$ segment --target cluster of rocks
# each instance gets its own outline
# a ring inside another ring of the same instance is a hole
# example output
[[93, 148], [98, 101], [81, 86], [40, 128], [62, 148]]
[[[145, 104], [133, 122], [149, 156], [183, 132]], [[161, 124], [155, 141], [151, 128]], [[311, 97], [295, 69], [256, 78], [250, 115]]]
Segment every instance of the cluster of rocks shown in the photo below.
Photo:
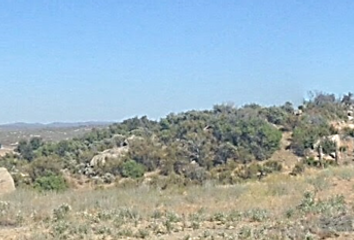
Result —
[[105, 151], [99, 153], [91, 159], [91, 161], [87, 163], [82, 163], [77, 166], [77, 172], [97, 182], [98, 183], [109, 183], [114, 182], [115, 178], [114, 174], [108, 173], [100, 174], [97, 170], [98, 167], [102, 167], [103, 166], [110, 160], [116, 159], [120, 159], [122, 158], [128, 153], [129, 149], [128, 145], [123, 145], [123, 146], [105, 150]]
[[96, 166], [101, 166], [105, 165], [106, 161], [107, 161], [110, 159], [117, 159], [121, 158], [127, 154], [129, 150], [128, 146], [123, 146], [121, 147], [109, 149], [106, 150], [93, 157], [88, 166], [92, 168]]

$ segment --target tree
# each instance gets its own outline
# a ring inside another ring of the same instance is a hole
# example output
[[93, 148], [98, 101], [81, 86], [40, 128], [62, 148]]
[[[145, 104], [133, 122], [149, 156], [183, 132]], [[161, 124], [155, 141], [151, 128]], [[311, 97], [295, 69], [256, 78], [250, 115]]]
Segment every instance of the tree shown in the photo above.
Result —
[[132, 160], [128, 160], [127, 162], [123, 163], [121, 173], [123, 177], [139, 178], [143, 176], [145, 171], [143, 165], [136, 162]]
[[70, 151], [70, 145], [68, 141], [64, 140], [62, 141], [60, 141], [57, 145], [56, 152], [59, 156], [64, 157], [66, 153]]
[[42, 146], [43, 144], [42, 138], [38, 137], [33, 137], [32, 139], [31, 137], [30, 143], [29, 141], [30, 147], [33, 149], [31, 150], [36, 150]]
[[18, 145], [16, 149], [14, 150], [17, 152], [21, 155], [22, 158], [28, 161], [32, 161], [34, 157], [33, 149], [31, 145], [31, 144], [28, 143], [27, 140], [20, 140]]
[[270, 157], [279, 147], [281, 136], [281, 132], [277, 129], [265, 121], [258, 118], [254, 118], [246, 120], [242, 119], [240, 120], [236, 118], [232, 117], [224, 120], [222, 119], [217, 120], [214, 132], [215, 136], [219, 141], [224, 142], [230, 142], [239, 149], [245, 150], [252, 154], [255, 159], [259, 160], [263, 160]]
[[341, 103], [343, 103], [345, 105], [350, 105], [354, 103], [353, 98], [352, 100], [353, 94], [354, 93], [349, 92], [348, 94], [344, 95], [341, 101]]
[[325, 122], [314, 121], [308, 122], [303, 122], [293, 130], [292, 142], [290, 146], [296, 155], [300, 156], [304, 156], [305, 152], [306, 149], [310, 149], [313, 148], [315, 142], [321, 137], [330, 135], [330, 129], [329, 125]]
[[234, 160], [237, 159], [238, 153], [238, 149], [234, 145], [229, 142], [225, 142], [227, 143], [222, 143], [217, 149], [215, 156], [214, 163], [216, 165], [220, 164], [224, 164], [230, 159]]

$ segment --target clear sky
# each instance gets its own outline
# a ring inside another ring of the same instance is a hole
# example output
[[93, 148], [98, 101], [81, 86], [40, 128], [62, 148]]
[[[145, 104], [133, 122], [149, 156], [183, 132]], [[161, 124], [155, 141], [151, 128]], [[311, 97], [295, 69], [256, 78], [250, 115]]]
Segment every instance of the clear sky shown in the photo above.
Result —
[[205, 109], [222, 102], [233, 102], [237, 105], [254, 102], [262, 104], [280, 104], [288, 100], [299, 104], [309, 90], [318, 90], [339, 94], [354, 90], [354, 0], [219, 0], [168, 0], [95, 0], [34, 0], [1, 0], [0, 8], [0, 123], [24, 121], [33, 122], [108, 120], [120, 120], [134, 116], [146, 115], [152, 118], [158, 118], [172, 112], [178, 112], [191, 109]]

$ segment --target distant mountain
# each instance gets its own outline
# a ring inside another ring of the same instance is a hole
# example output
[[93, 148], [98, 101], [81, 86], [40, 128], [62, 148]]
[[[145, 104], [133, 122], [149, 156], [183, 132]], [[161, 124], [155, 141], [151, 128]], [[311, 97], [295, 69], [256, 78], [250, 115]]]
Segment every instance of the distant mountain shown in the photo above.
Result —
[[107, 126], [113, 123], [114, 122], [93, 121], [90, 121], [86, 122], [55, 122], [46, 124], [40, 123], [30, 123], [20, 122], [0, 125], [0, 129], [6, 130], [10, 130], [17, 129], [17, 130], [24, 129], [34, 129], [55, 128], [67, 128], [88, 127], [98, 127]]

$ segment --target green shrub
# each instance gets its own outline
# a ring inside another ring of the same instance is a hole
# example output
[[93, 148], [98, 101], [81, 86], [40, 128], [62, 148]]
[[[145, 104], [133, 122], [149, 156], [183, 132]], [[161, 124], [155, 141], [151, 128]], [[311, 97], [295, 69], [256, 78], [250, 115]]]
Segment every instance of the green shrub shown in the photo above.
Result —
[[318, 214], [322, 214], [328, 216], [335, 216], [339, 214], [343, 214], [346, 210], [346, 205], [345, 201], [344, 196], [340, 195], [333, 196], [325, 200], [317, 200], [315, 194], [311, 192], [305, 192], [302, 202], [292, 211], [296, 211], [299, 213], [306, 214], [311, 213]]
[[27, 167], [27, 171], [29, 175], [33, 182], [38, 178], [42, 177], [46, 177], [52, 175], [56, 176], [61, 174], [61, 169], [63, 169], [63, 162], [60, 158], [56, 157], [40, 157], [31, 162]]
[[321, 144], [323, 151], [324, 154], [329, 154], [336, 151], [336, 144], [335, 142], [330, 140], [326, 138], [321, 141]]
[[[264, 160], [268, 158], [277, 150], [278, 150], [281, 138], [281, 132], [276, 128], [264, 120], [253, 116], [252, 111], [248, 113], [245, 109], [239, 113], [240, 117], [229, 116], [229, 118], [223, 118], [217, 119], [213, 127], [213, 135], [222, 142], [230, 142], [235, 146], [237, 150], [235, 154], [232, 154], [233, 151], [230, 152], [230, 148], [228, 148], [228, 158], [231, 154], [243, 162], [243, 156], [250, 154], [255, 159], [260, 160]], [[239, 152], [240, 149], [244, 150], [246, 152]], [[224, 151], [220, 152], [224, 154]]]
[[287, 117], [288, 113], [283, 109], [282, 108], [273, 106], [274, 107], [271, 107], [263, 109], [262, 113], [264, 114], [268, 122], [279, 125], [283, 125]]
[[327, 122], [323, 119], [319, 117], [316, 119], [309, 117], [307, 119], [303, 120], [300, 125], [296, 127], [294, 131], [293, 130], [292, 142], [290, 146], [294, 153], [300, 156], [304, 156], [307, 149], [312, 149], [317, 140], [321, 137], [331, 135], [330, 128]]
[[142, 177], [144, 174], [145, 170], [143, 165], [136, 162], [132, 160], [128, 160], [127, 162], [123, 163], [122, 167], [121, 174], [123, 177], [138, 178]]
[[35, 180], [34, 184], [34, 188], [39, 190], [40, 191], [62, 191], [68, 188], [68, 186], [63, 176], [59, 175], [55, 175], [51, 174], [51, 175], [40, 177]]
[[73, 208], [69, 205], [64, 203], [65, 204], [60, 205], [58, 208], [54, 209], [53, 210], [53, 220], [55, 221], [64, 220], [69, 213], [72, 209]]
[[260, 222], [264, 221], [269, 218], [269, 214], [266, 209], [254, 208], [256, 209], [252, 209], [245, 213], [246, 218], [247, 217], [251, 219], [249, 220], [256, 222]]

